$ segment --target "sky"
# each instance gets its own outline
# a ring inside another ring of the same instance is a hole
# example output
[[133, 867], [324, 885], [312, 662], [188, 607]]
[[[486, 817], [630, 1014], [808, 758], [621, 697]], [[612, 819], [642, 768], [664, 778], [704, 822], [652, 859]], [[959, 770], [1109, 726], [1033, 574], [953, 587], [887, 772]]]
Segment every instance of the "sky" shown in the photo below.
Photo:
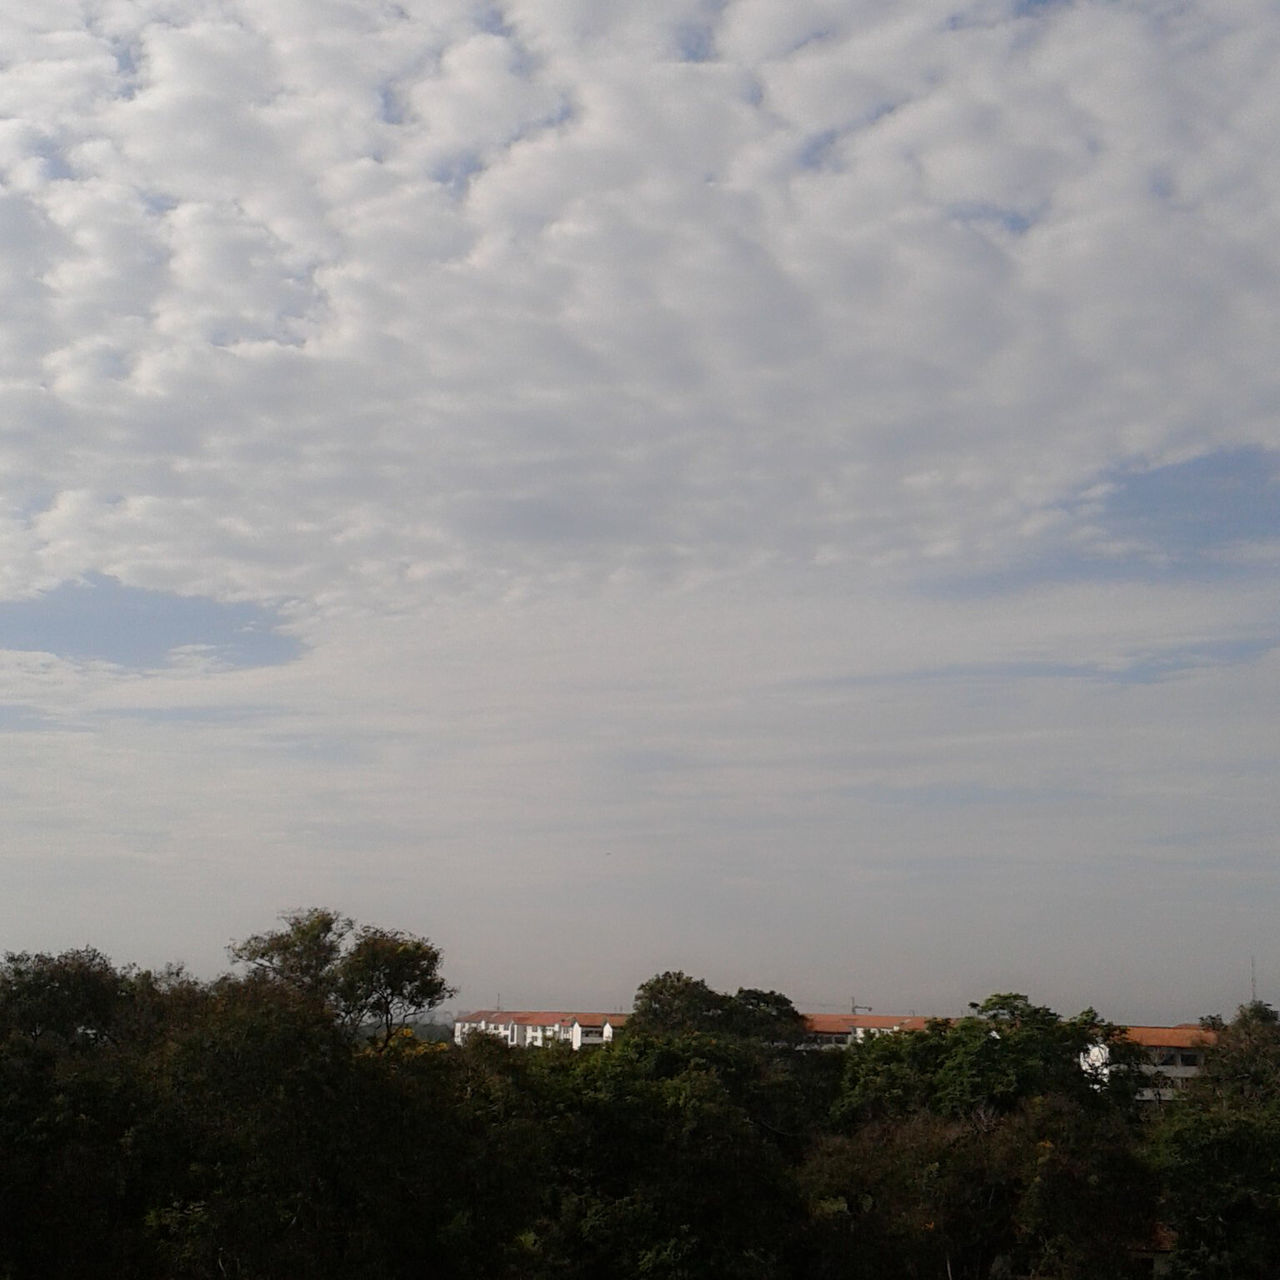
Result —
[[620, 1009], [652, 973], [679, 968], [722, 988], [778, 988], [807, 1010], [954, 1013], [997, 990], [1131, 1022], [1187, 1021], [1258, 996], [1280, 1003], [1280, 416], [1274, 320], [1280, 309], [1280, 12], [1267, 0], [505, 0], [31, 0], [0, 13], [0, 950], [98, 947], [118, 961], [222, 972], [226, 945], [313, 904], [435, 940], [461, 1007]]

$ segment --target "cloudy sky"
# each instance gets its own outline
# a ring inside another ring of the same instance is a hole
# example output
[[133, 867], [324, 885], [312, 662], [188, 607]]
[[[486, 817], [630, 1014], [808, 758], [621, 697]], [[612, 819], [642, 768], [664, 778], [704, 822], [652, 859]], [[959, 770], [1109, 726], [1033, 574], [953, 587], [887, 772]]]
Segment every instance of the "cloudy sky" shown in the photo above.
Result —
[[462, 1006], [620, 1007], [655, 970], [680, 967], [723, 987], [776, 986], [807, 1008], [951, 1013], [997, 989], [1129, 1021], [1190, 1019], [1246, 1000], [1252, 955], [1263, 998], [1279, 999], [1280, 383], [1275, 352], [1280, 295], [1280, 16], [1270, 0], [500, 0], [28, 0], [0, 16], [0, 797], [0, 949], [99, 946], [118, 960], [220, 970], [227, 941], [270, 926], [280, 910], [321, 903], [438, 941]]

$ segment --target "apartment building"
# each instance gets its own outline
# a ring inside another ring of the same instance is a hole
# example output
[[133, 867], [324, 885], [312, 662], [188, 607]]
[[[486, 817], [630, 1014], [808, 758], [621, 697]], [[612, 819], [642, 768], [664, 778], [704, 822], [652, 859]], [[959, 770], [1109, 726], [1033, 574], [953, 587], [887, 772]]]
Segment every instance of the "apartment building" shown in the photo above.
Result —
[[460, 1015], [454, 1022], [454, 1042], [460, 1045], [469, 1035], [478, 1033], [496, 1036], [512, 1046], [521, 1048], [544, 1047], [554, 1043], [567, 1043], [575, 1050], [611, 1042], [615, 1034], [626, 1022], [627, 1014], [573, 1011], [539, 1011], [481, 1010]]
[[[626, 1024], [627, 1014], [559, 1010], [553, 1011], [481, 1010], [461, 1015], [454, 1022], [454, 1041], [460, 1045], [470, 1034], [490, 1034], [517, 1048], [536, 1048], [566, 1042], [573, 1050], [610, 1043]], [[1151, 1082], [1139, 1092], [1140, 1099], [1154, 1103], [1169, 1101], [1202, 1070], [1205, 1050], [1214, 1041], [1213, 1033], [1192, 1022], [1169, 1026], [1131, 1026], [1125, 1029], [1128, 1040], [1144, 1049], [1143, 1070]], [[925, 1029], [928, 1019], [912, 1015], [805, 1014], [807, 1048], [845, 1048], [874, 1035]], [[1109, 1053], [1101, 1044], [1085, 1056], [1082, 1066], [1106, 1072]]]

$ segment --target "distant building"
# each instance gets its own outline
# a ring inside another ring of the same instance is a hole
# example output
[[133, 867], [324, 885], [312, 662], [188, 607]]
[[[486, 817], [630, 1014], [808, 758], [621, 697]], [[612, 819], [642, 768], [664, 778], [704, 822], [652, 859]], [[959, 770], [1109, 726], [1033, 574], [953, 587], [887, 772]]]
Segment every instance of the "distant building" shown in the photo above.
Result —
[[1157, 1103], [1170, 1100], [1203, 1070], [1206, 1049], [1216, 1041], [1216, 1035], [1194, 1023], [1185, 1023], [1170, 1027], [1146, 1026], [1131, 1026], [1126, 1029], [1126, 1039], [1144, 1048], [1146, 1059], [1142, 1069], [1152, 1083], [1138, 1092], [1141, 1100]]
[[[627, 1023], [628, 1014], [574, 1011], [481, 1010], [459, 1015], [454, 1024], [453, 1040], [460, 1045], [472, 1034], [489, 1034], [516, 1048], [538, 1048], [565, 1042], [575, 1050], [608, 1044]], [[1215, 1037], [1193, 1022], [1171, 1026], [1129, 1026], [1125, 1036], [1146, 1051], [1142, 1070], [1151, 1080], [1138, 1094], [1141, 1100], [1157, 1103], [1172, 1099], [1203, 1067], [1205, 1050]], [[926, 1029], [929, 1019], [910, 1015], [835, 1014], [803, 1014], [806, 1030], [804, 1048], [846, 1048], [871, 1036]], [[1099, 1045], [1084, 1057], [1083, 1066], [1106, 1072], [1109, 1055], [1105, 1046]]]
[[503, 1040], [514, 1048], [545, 1047], [554, 1043], [566, 1042], [575, 1050], [611, 1042], [616, 1032], [627, 1020], [627, 1014], [571, 1011], [545, 1011], [481, 1010], [459, 1015], [454, 1024], [454, 1042], [460, 1044], [471, 1034], [488, 1034]]
[[846, 1047], [874, 1035], [907, 1030], [924, 1030], [929, 1019], [912, 1015], [835, 1014], [804, 1014], [806, 1029], [805, 1045], [809, 1047]]
[[[459, 1015], [454, 1024], [454, 1042], [460, 1044], [471, 1034], [481, 1033], [495, 1036], [513, 1047], [543, 1047], [552, 1043], [568, 1042], [574, 1049], [610, 1043], [628, 1020], [628, 1014], [572, 1011], [480, 1010]], [[805, 1044], [809, 1047], [846, 1047], [868, 1036], [896, 1031], [924, 1029], [928, 1019], [914, 1016], [857, 1014], [853, 1015], [814, 1014], [804, 1015], [806, 1030]]]

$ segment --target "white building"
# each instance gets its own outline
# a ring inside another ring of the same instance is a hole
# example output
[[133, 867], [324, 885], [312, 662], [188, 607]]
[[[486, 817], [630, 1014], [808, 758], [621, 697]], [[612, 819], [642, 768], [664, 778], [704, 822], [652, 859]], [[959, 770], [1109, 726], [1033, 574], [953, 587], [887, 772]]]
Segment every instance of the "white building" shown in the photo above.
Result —
[[[489, 1034], [516, 1048], [539, 1048], [563, 1042], [575, 1050], [611, 1043], [627, 1022], [628, 1014], [574, 1011], [481, 1010], [460, 1015], [454, 1022], [454, 1042], [461, 1045], [470, 1034]], [[1213, 1042], [1213, 1035], [1192, 1022], [1171, 1026], [1131, 1026], [1126, 1029], [1127, 1038], [1146, 1052], [1143, 1071], [1151, 1080], [1138, 1094], [1141, 1100], [1159, 1103], [1173, 1098], [1203, 1067], [1205, 1049]], [[806, 1048], [847, 1048], [869, 1036], [924, 1029], [929, 1020], [918, 1016], [857, 1014], [806, 1014]], [[1084, 1068], [1105, 1073], [1109, 1056], [1105, 1046], [1099, 1045], [1082, 1060]]]
[[1170, 1100], [1203, 1070], [1205, 1051], [1217, 1039], [1212, 1031], [1207, 1031], [1195, 1023], [1185, 1023], [1170, 1027], [1148, 1026], [1131, 1026], [1126, 1029], [1126, 1038], [1144, 1049], [1146, 1060], [1141, 1068], [1151, 1081], [1149, 1086], [1140, 1090], [1138, 1096], [1141, 1100], [1159, 1103]]
[[627, 1014], [571, 1011], [553, 1011], [482, 1010], [460, 1015], [454, 1022], [454, 1042], [460, 1044], [471, 1034], [488, 1034], [503, 1040], [514, 1048], [545, 1047], [554, 1043], [566, 1042], [575, 1050], [611, 1042], [616, 1032], [627, 1020]]

